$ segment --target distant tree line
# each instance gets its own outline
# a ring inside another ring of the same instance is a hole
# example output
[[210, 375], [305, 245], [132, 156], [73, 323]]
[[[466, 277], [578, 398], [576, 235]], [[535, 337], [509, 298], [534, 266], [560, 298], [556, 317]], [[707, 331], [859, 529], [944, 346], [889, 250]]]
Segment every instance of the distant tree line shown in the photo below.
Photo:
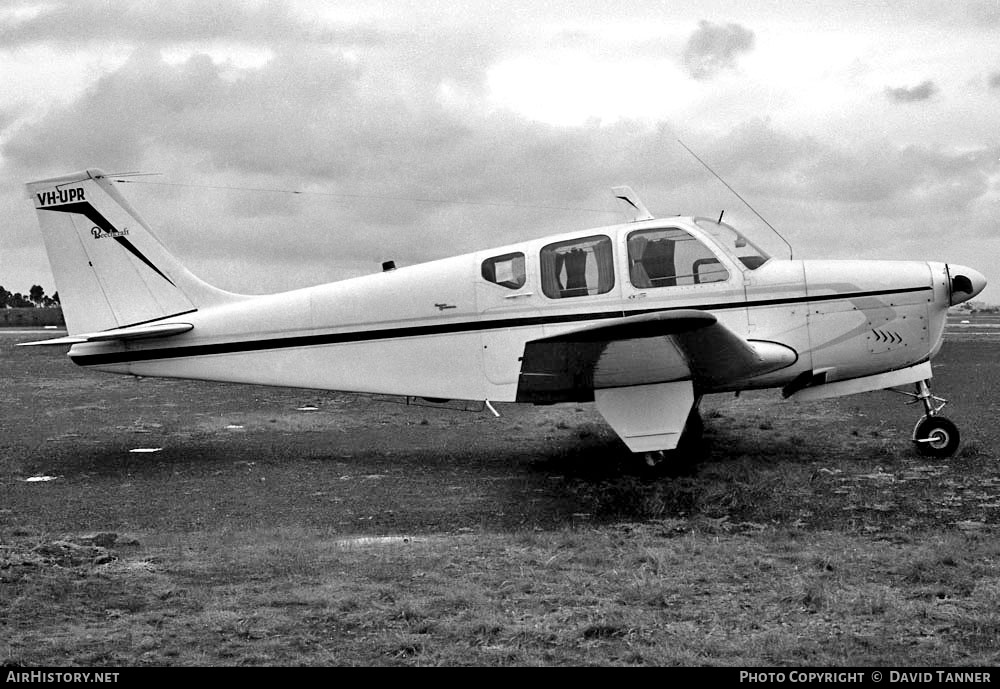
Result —
[[0, 285], [0, 308], [51, 308], [60, 306], [58, 291], [51, 296], [46, 295], [43, 287], [39, 285], [33, 285], [25, 296], [19, 292], [11, 293]]
[[996, 313], [1000, 312], [1000, 307], [981, 301], [972, 300], [961, 304], [956, 308], [960, 311], [974, 313]]

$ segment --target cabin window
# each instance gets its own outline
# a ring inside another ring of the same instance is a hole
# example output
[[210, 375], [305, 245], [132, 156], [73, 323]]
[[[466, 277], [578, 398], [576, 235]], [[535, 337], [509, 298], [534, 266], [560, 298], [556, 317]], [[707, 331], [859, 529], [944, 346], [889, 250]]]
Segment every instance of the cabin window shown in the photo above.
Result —
[[770, 259], [769, 255], [751, 242], [742, 234], [730, 226], [720, 221], [699, 218], [694, 221], [699, 227], [712, 235], [730, 254], [735, 256], [748, 269], [755, 270], [765, 263]]
[[630, 234], [627, 239], [631, 283], [640, 289], [689, 285], [723, 281], [728, 279], [729, 273], [707, 246], [685, 231], [675, 228], [636, 231]]
[[609, 237], [601, 235], [576, 239], [550, 244], [542, 248], [540, 256], [543, 293], [548, 297], [553, 299], [577, 297], [607, 293], [614, 287], [615, 281], [612, 243]]
[[516, 252], [486, 259], [482, 264], [482, 277], [489, 282], [511, 289], [518, 289], [524, 286], [526, 281], [525, 258], [524, 253]]

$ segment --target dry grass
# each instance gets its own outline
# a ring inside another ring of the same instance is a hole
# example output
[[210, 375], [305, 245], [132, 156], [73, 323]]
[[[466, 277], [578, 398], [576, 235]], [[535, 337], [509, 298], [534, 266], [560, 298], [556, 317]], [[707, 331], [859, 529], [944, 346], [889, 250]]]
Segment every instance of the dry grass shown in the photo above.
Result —
[[142, 546], [127, 548], [110, 564], [28, 564], [30, 539], [15, 539], [6, 549], [0, 620], [7, 639], [6, 660], [25, 664], [90, 665], [344, 664], [491, 665], [584, 664], [669, 665], [988, 665], [995, 661], [1000, 635], [1000, 588], [996, 576], [1000, 548], [993, 534], [917, 535], [886, 540], [783, 528], [754, 529], [744, 533], [705, 532], [668, 521], [556, 532], [417, 537], [410, 540], [354, 544], [319, 533], [291, 530], [204, 534], [141, 535]]
[[[957, 397], [949, 410], [964, 432], [964, 449], [947, 463], [916, 456], [906, 441], [915, 412], [877, 394], [805, 406], [783, 405], [767, 394], [706, 399], [706, 445], [697, 462], [678, 463], [669, 477], [652, 478], [633, 469], [620, 445], [587, 405], [536, 409], [506, 408], [504, 420], [250, 387], [238, 400], [230, 387], [87, 376], [55, 356], [32, 358], [3, 344], [0, 353], [12, 375], [0, 380], [8, 406], [0, 454], [0, 659], [7, 664], [44, 665], [991, 665], [1000, 653], [1000, 520], [996, 346], [985, 340], [945, 346], [936, 391]], [[49, 483], [24, 483], [24, 477], [43, 473], [61, 477]], [[164, 446], [161, 452], [141, 457], [127, 452], [134, 447]], [[294, 411], [309, 401], [319, 412]]]

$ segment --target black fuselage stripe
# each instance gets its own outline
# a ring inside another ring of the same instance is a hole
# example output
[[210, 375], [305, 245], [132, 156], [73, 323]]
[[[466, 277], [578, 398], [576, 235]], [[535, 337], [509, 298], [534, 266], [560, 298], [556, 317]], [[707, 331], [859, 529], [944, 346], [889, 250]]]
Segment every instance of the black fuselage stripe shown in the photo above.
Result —
[[840, 294], [798, 297], [644, 309], [637, 309], [504, 319], [450, 322], [431, 325], [405, 327], [252, 340], [96, 354], [84, 354], [72, 355], [73, 361], [80, 365], [101, 365], [259, 351], [384, 340], [538, 326], [620, 318], [645, 314], [690, 309], [709, 311], [762, 307], [901, 294], [933, 290], [930, 286]]

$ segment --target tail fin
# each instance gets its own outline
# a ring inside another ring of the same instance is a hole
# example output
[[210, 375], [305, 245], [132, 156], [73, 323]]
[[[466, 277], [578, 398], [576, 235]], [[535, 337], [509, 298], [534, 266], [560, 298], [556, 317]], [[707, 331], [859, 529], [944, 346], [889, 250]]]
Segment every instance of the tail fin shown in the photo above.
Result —
[[70, 335], [125, 327], [159, 320], [241, 298], [211, 286], [194, 276], [170, 254], [101, 170], [89, 169], [79, 173], [28, 183], [27, 188], [36, 208], [49, 259]]

